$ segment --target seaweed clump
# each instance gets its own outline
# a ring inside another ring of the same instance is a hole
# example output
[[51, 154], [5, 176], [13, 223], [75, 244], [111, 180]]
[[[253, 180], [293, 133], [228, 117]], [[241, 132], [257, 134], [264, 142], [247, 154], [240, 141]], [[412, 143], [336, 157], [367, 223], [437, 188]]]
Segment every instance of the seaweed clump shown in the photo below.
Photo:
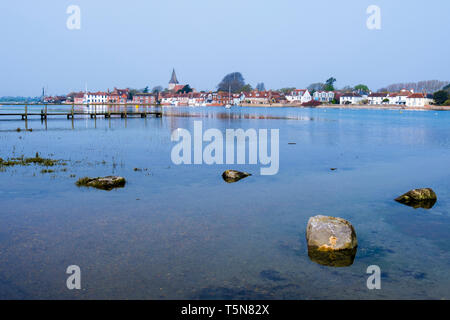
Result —
[[27, 166], [32, 164], [44, 166], [49, 167], [57, 165], [66, 165], [66, 163], [61, 160], [50, 159], [48, 158], [43, 158], [39, 156], [39, 153], [36, 153], [35, 157], [32, 157], [26, 158], [22, 155], [21, 157], [16, 157], [10, 158], [6, 160], [0, 158], [0, 167], [18, 166]]
[[106, 177], [99, 177], [95, 178], [85, 177], [79, 179], [76, 183], [77, 186], [82, 187], [92, 187], [103, 190], [109, 191], [115, 188], [122, 188], [124, 187], [126, 182], [125, 178], [117, 176], [108, 176]]

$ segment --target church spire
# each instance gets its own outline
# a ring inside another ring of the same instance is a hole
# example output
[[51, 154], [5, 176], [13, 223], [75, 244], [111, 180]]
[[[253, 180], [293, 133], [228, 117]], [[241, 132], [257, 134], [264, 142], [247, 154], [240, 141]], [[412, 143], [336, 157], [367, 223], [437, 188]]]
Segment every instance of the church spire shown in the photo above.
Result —
[[169, 83], [170, 84], [177, 84], [179, 83], [176, 76], [175, 70], [173, 69], [172, 75], [170, 80]]

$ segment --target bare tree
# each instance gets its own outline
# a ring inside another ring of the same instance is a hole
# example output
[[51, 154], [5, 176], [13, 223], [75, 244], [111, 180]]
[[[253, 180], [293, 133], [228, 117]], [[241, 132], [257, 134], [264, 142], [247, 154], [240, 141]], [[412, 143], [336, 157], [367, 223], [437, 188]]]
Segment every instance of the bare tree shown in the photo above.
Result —
[[427, 80], [425, 81], [414, 82], [404, 83], [398, 83], [392, 84], [382, 89], [392, 92], [400, 91], [402, 89], [408, 89], [408, 90], [412, 89], [416, 92], [420, 92], [425, 91], [431, 93], [433, 93], [442, 89], [442, 88], [450, 83], [449, 81], [431, 80]]

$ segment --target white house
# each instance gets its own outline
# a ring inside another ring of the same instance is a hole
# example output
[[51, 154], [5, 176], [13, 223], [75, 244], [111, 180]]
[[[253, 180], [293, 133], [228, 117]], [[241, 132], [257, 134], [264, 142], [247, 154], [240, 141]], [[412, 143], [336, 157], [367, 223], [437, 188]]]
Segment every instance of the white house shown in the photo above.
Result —
[[426, 98], [425, 97], [422, 93], [413, 93], [406, 98], [406, 106], [411, 107], [424, 107]]
[[385, 99], [387, 99], [388, 94], [386, 93], [370, 93], [368, 97], [368, 104], [375, 105], [381, 105]]
[[406, 100], [408, 97], [410, 95], [414, 93], [414, 90], [401, 89], [400, 92], [396, 93], [391, 93], [388, 95], [389, 103], [389, 104], [396, 105], [404, 105], [406, 104]]
[[108, 101], [108, 94], [105, 92], [101, 92], [89, 93], [90, 92], [86, 93], [85, 92], [83, 102], [84, 104], [99, 103], [107, 103]]
[[291, 103], [296, 103], [294, 102], [301, 103], [305, 103], [311, 101], [312, 99], [310, 92], [309, 93], [308, 89], [296, 89], [292, 91], [291, 91], [289, 95], [286, 96], [286, 100]]
[[340, 104], [359, 104], [364, 98], [360, 94], [352, 92], [353, 93], [347, 93], [343, 94], [340, 98]]
[[245, 94], [243, 93], [236, 93], [234, 94], [233, 95], [233, 105], [240, 105], [245, 99]]
[[335, 95], [336, 94], [332, 91], [315, 91], [313, 95], [313, 99], [320, 102], [330, 102], [334, 99]]
[[266, 91], [260, 91], [254, 90], [250, 92], [244, 92], [245, 98], [246, 101], [251, 104], [269, 104], [270, 92]]

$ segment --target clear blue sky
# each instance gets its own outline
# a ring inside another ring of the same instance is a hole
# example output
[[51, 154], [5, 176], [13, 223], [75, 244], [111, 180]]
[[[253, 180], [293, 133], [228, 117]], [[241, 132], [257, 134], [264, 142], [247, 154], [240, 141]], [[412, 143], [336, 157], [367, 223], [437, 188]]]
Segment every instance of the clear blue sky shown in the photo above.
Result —
[[[374, 89], [396, 82], [427, 80], [450, 80], [450, 56], [449, 25], [450, 0], [369, 0], [317, 0], [313, 1], [291, 0], [189, 0], [154, 1], [150, 0], [107, 1], [103, 0], [21, 0], [7, 1], [0, 2], [0, 95], [39, 95], [43, 85], [47, 86], [50, 94], [66, 93], [73, 90], [83, 90], [87, 81], [89, 90], [105, 90], [114, 86], [142, 88], [146, 86], [167, 85], [173, 66], [181, 83], [187, 83], [199, 90], [213, 89], [226, 73], [240, 71], [253, 87], [259, 81], [274, 89], [287, 86], [304, 87], [313, 82], [321, 82], [332, 76], [336, 77], [338, 87], [363, 83]], [[66, 29], [66, 9], [71, 3], [81, 7], [81, 30]], [[381, 30], [368, 30], [366, 9], [373, 3], [381, 8]]]

